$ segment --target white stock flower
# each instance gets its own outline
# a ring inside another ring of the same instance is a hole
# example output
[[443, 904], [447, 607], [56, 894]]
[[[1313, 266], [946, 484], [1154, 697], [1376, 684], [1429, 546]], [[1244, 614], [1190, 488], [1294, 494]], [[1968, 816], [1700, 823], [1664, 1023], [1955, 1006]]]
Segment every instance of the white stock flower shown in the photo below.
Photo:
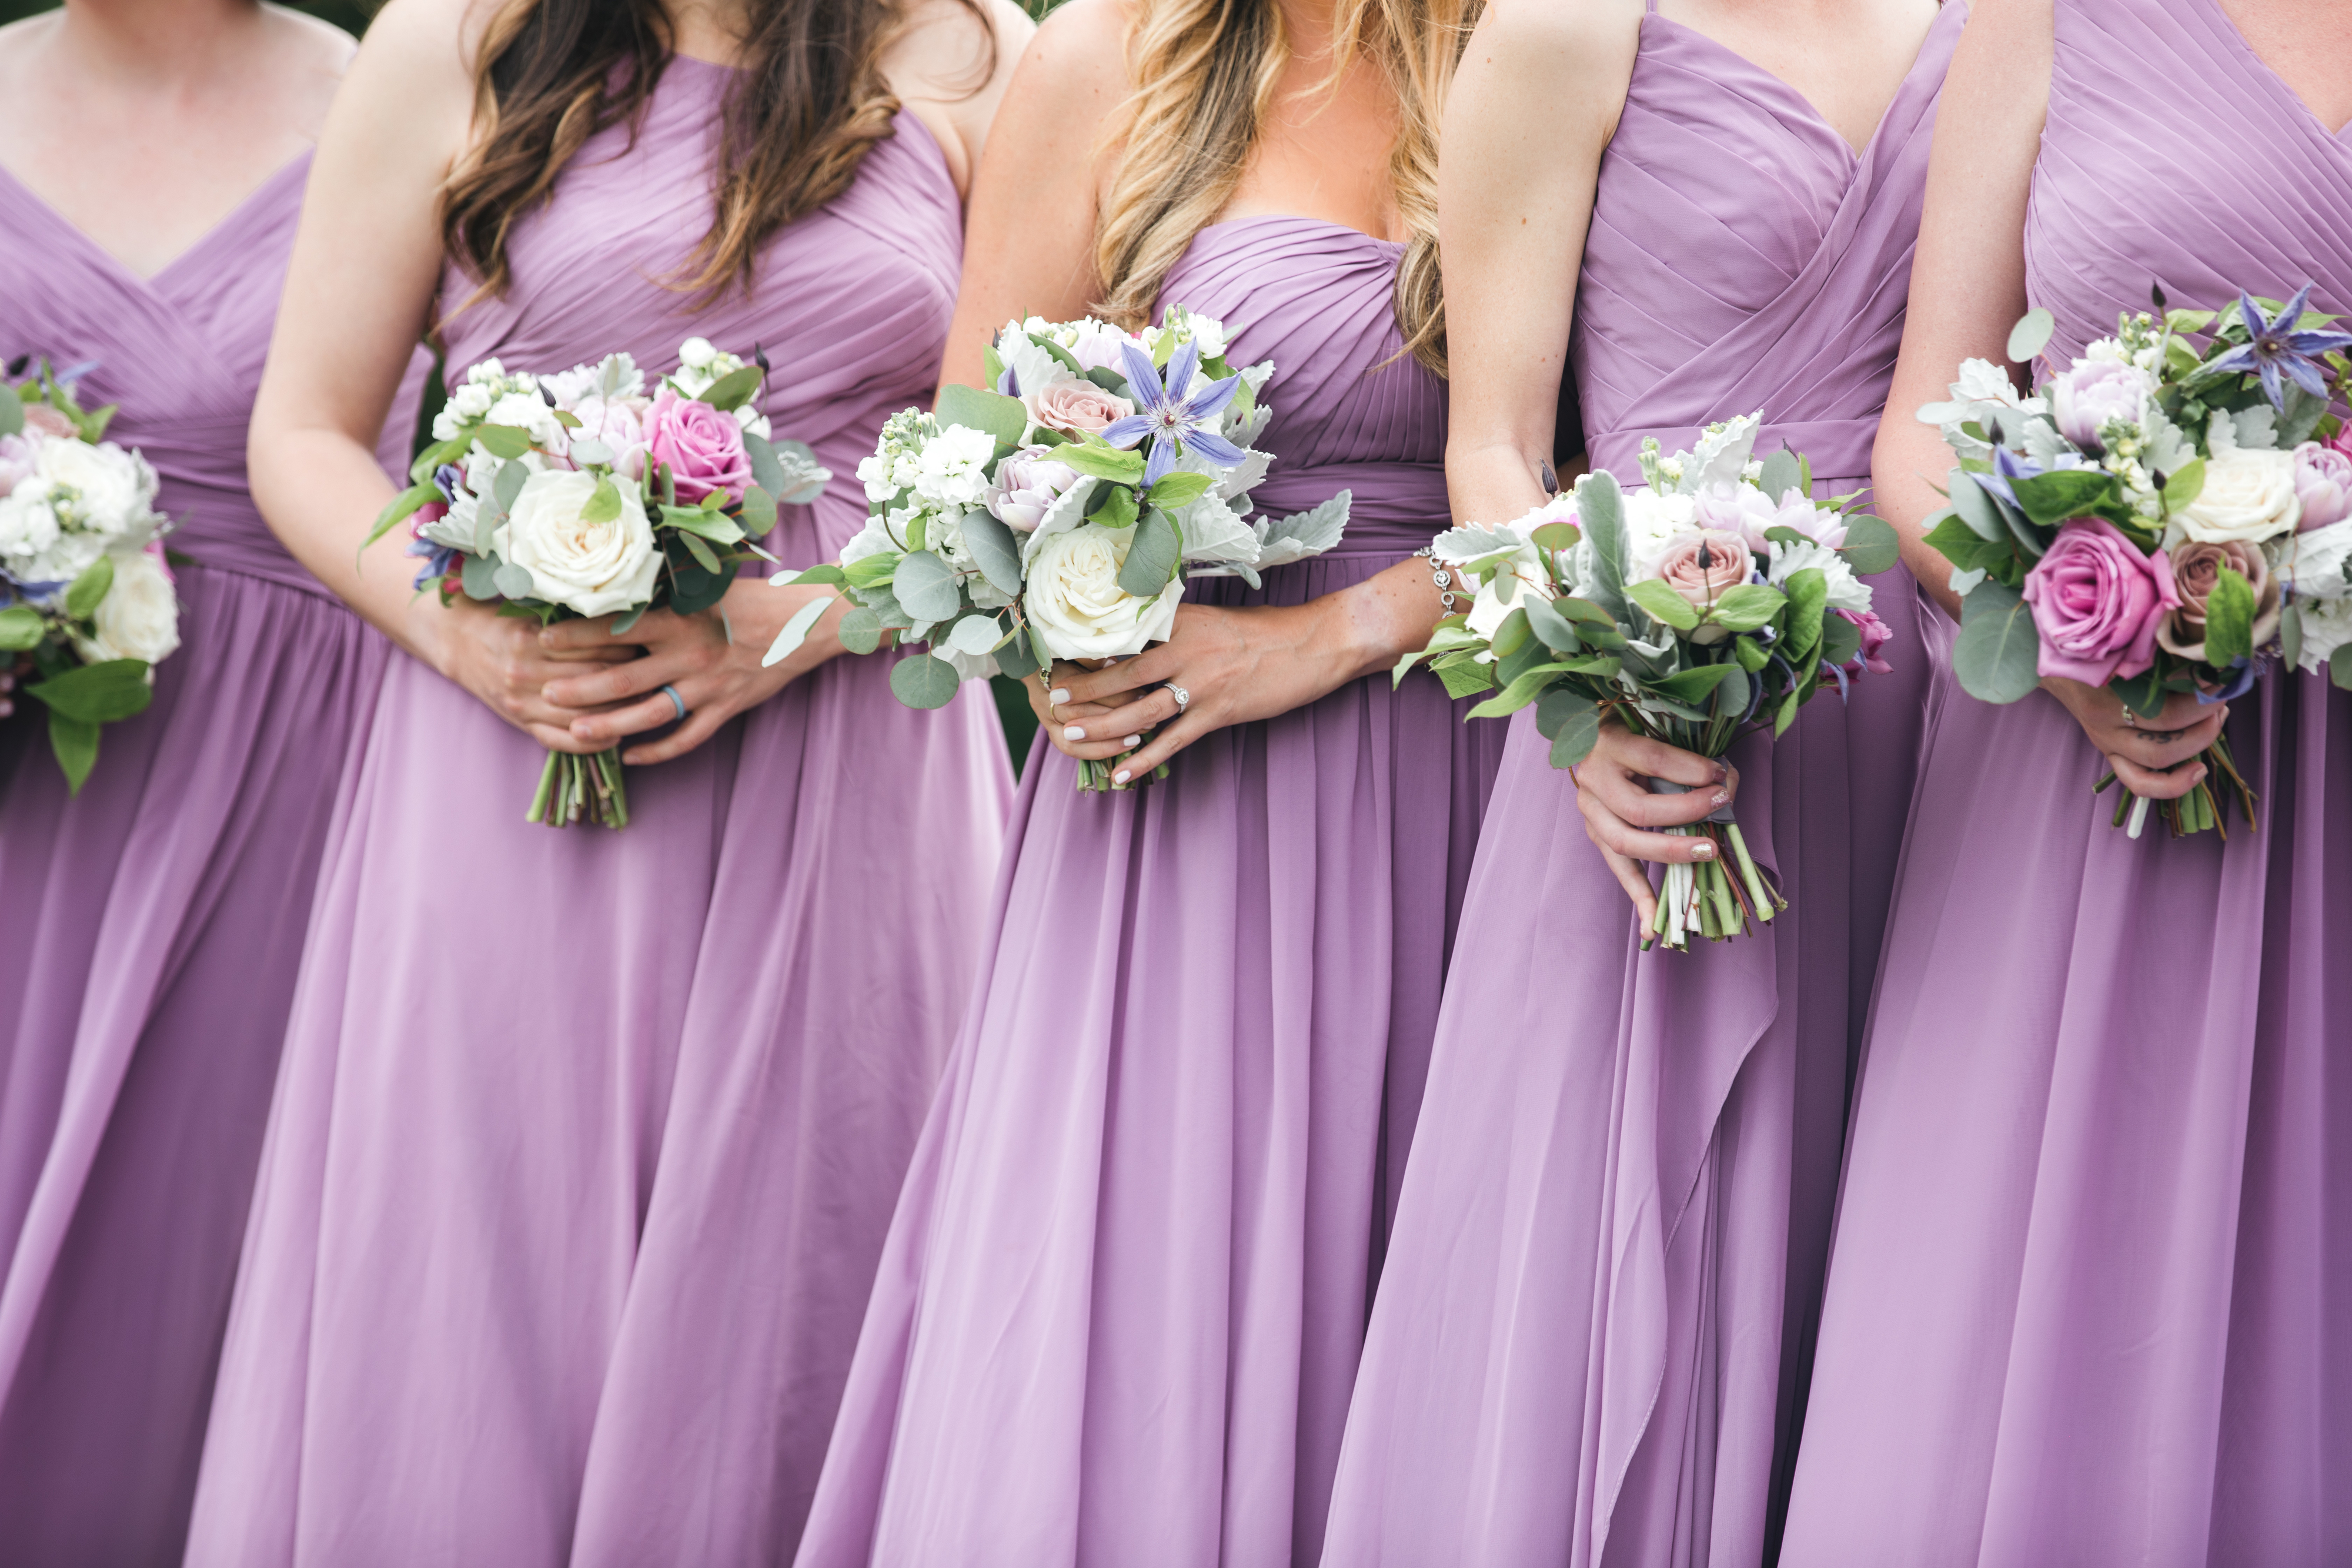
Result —
[[504, 561], [530, 571], [535, 596], [590, 616], [622, 611], [651, 598], [661, 557], [635, 486], [619, 485], [620, 515], [603, 523], [588, 523], [581, 517], [600, 482], [593, 474], [551, 469], [534, 474], [521, 487], [508, 518], [493, 534], [493, 549]]
[[171, 578], [154, 553], [142, 549], [113, 552], [115, 574], [112, 584], [93, 612], [90, 635], [74, 637], [76, 649], [87, 662], [132, 658], [155, 664], [179, 648], [178, 607]]
[[1767, 583], [1776, 588], [1784, 588], [1789, 578], [1798, 571], [1812, 567], [1822, 571], [1828, 587], [1827, 609], [1850, 611], [1858, 614], [1872, 610], [1872, 591], [1856, 577], [1844, 559], [1832, 549], [1815, 543], [1797, 544], [1775, 543], [1767, 570]]
[[1160, 593], [1148, 600], [1129, 595], [1117, 582], [1135, 531], [1086, 523], [1046, 538], [1031, 559], [1024, 597], [1028, 617], [1055, 658], [1068, 660], [1130, 655], [1169, 634], [1183, 587], [1181, 576], [1173, 577]]
[[1657, 576], [1661, 559], [1676, 541], [1694, 531], [1697, 526], [1696, 497], [1685, 493], [1663, 494], [1650, 489], [1623, 492], [1621, 506], [1627, 540], [1628, 580], [1640, 580]]
[[2292, 452], [2274, 449], [2255, 450], [2239, 446], [2223, 447], [2217, 438], [2206, 465], [2203, 486], [2197, 499], [2173, 515], [2189, 538], [2206, 543], [2259, 542], [2294, 528], [2301, 517], [2301, 504], [2295, 486], [2295, 465]]
[[510, 392], [500, 394], [484, 416], [486, 423], [522, 429], [528, 434], [534, 446], [559, 455], [566, 449], [566, 431], [551, 406], [535, 392]]
[[989, 486], [987, 465], [994, 455], [994, 438], [986, 432], [950, 425], [927, 442], [916, 458], [914, 482], [918, 493], [927, 498], [961, 507], [981, 506]]
[[2021, 395], [2004, 368], [1980, 359], [1964, 361], [1956, 382], [1948, 384], [1949, 401], [1924, 405], [1916, 413], [1920, 422], [1938, 425], [1947, 444], [1967, 455], [1984, 456], [1991, 451], [1990, 444], [1963, 434], [1961, 425], [1975, 421], [1981, 428], [1988, 418], [2009, 414], [2002, 422], [2008, 434], [2014, 439], [2016, 424], [2025, 416], [2047, 413], [2045, 399]]

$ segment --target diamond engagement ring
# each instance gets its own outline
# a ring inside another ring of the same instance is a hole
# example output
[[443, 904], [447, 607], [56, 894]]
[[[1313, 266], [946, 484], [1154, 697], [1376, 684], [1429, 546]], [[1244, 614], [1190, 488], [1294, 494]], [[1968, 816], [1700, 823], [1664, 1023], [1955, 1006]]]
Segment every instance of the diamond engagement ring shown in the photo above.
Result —
[[1174, 699], [1181, 714], [1187, 708], [1190, 699], [1189, 692], [1181, 686], [1172, 682], [1165, 683], [1165, 688]]

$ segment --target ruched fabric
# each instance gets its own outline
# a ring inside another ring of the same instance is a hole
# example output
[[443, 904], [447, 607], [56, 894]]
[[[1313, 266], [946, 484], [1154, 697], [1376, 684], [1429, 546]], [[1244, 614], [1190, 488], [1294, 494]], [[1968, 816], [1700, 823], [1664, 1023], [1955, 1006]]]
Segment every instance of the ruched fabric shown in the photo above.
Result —
[[[2004, 707], [1939, 691], [1863, 1077], [1784, 1563], [1808, 1568], [1903, 1563], [1922, 1568], [2232, 1564], [2310, 1568], [2352, 1561], [2352, 1079], [2344, 1063], [2352, 1001], [2352, 938], [2339, 904], [2352, 879], [2352, 833], [2341, 822], [2352, 773], [2352, 700], [2321, 678], [2274, 672], [2231, 708], [2231, 746], [2260, 798], [2259, 822], [2172, 841], [2155, 821], [2138, 842], [2108, 826], [2113, 798], [2090, 795], [2105, 764], [2062, 706], [2041, 694]], [[2221, 306], [2242, 288], [2277, 299], [2314, 282], [2313, 309], [2352, 310], [2352, 144], [2323, 125], [2249, 47], [2215, 0], [2059, 0], [2050, 105], [2023, 236], [2030, 298], [2054, 313], [2059, 363], [2162, 288], [2175, 306]]]
[[[1639, 952], [1630, 905], [1585, 832], [1571, 784], [1525, 713], [1515, 722], [1469, 890], [1410, 1168], [1348, 1427], [1323, 1563], [1334, 1565], [1750, 1564], [1762, 1561], [1796, 1428], [1836, 1187], [1850, 1056], [1859, 1043], [1916, 762], [1930, 651], [1920, 643], [1916, 585], [1899, 567], [1872, 583], [1896, 671], [1818, 695], [1783, 738], [1740, 743], [1738, 813], [1752, 850], [1777, 869], [1791, 907], [1757, 934], [1685, 953]], [[1644, 18], [1624, 112], [1601, 165], [1571, 345], [1593, 462], [1636, 483], [1643, 435], [1673, 451], [1706, 422], [1762, 411], [1761, 454], [1789, 443], [1811, 454], [1823, 495], [1859, 489], [1899, 341], [1936, 103], [1963, 11], [1954, 4], [1936, 22], [1872, 141], [1859, 156], [1784, 82], [1703, 35], [1654, 13]]]
[[[1040, 745], [1024, 779], [981, 986], [901, 1199], [800, 1563], [1001, 1568], [1312, 1562], [1394, 1187], [1412, 1131], [1451, 936], [1502, 734], [1423, 680], [1393, 690], [1382, 673], [1276, 719], [1220, 729], [1177, 756], [1170, 778], [1128, 794], [1078, 795], [1070, 761]], [[1264, 591], [1201, 581], [1186, 591], [1222, 603], [1296, 603], [1365, 580], [1424, 543], [1444, 521], [1443, 388], [1399, 350], [1391, 302], [1399, 246], [1328, 224], [1269, 215], [1215, 225], [1198, 235], [1162, 295], [1234, 326], [1234, 363], [1276, 362], [1261, 509], [1286, 513], [1350, 487], [1355, 517], [1339, 552], [1267, 572]]]
[[[676, 761], [631, 770], [628, 828], [548, 830], [522, 821], [542, 755], [536, 743], [418, 662], [394, 656], [347, 789], [309, 945], [213, 1416], [187, 1562], [236, 1567], [772, 1562], [791, 1552], [897, 1188], [970, 984], [1011, 784], [986, 692], [919, 714], [892, 700], [886, 659], [836, 659]], [[833, 555], [865, 513], [854, 470], [888, 413], [924, 399], [935, 379], [960, 263], [960, 203], [939, 149], [917, 119], [902, 114], [842, 197], [773, 237], [751, 289], [701, 302], [670, 285], [710, 217], [710, 143], [729, 72], [686, 57], [669, 62], [643, 124], [593, 139], [514, 233], [509, 295], [463, 308], [473, 285], [453, 269], [442, 286], [448, 362], [556, 371], [622, 349], [658, 374], [691, 335], [773, 363], [764, 405], [778, 436], [806, 440], [838, 477], [814, 507], [789, 510], [768, 546], [801, 565]]]
[[152, 277], [142, 280], [0, 170], [0, 361], [24, 353], [89, 370], [77, 387], [86, 407], [119, 403], [109, 439], [143, 451], [159, 474], [158, 509], [174, 518], [182, 647], [157, 669], [154, 702], [142, 716], [106, 727], [98, 765], [78, 798], [69, 795], [46, 740], [46, 708], [20, 694], [0, 737], [14, 770], [0, 784], [0, 1554], [28, 1562], [174, 1562], [184, 1536], [237, 1254], [337, 780], [382, 676], [386, 646], [286, 554], [256, 511], [246, 486], [246, 428], [266, 352], [310, 159], [280, 169], [228, 217]]

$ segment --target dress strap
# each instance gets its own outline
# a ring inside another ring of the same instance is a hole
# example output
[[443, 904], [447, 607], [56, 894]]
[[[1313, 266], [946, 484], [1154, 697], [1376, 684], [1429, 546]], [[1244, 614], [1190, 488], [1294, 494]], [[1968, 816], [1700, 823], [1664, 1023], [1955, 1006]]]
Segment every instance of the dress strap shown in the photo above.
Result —
[[1645, 15], [1657, 15], [1659, 0], [1645, 0]]

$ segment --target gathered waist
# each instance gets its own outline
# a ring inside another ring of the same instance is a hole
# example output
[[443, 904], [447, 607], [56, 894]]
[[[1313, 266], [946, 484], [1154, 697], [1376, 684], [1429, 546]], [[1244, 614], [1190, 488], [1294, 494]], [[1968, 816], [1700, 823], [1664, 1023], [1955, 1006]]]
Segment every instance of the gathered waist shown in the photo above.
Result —
[[1439, 463], [1370, 462], [1286, 465], [1277, 458], [1275, 468], [1250, 494], [1258, 513], [1276, 517], [1310, 510], [1343, 490], [1350, 492], [1349, 517], [1344, 533], [1327, 557], [1408, 555], [1428, 544], [1434, 535], [1452, 525], [1444, 467]]
[[[1870, 475], [1872, 452], [1881, 420], [1874, 415], [1865, 418], [1763, 423], [1759, 430], [1752, 452], [1759, 459], [1786, 448], [1809, 459], [1818, 491], [1831, 476]], [[1694, 448], [1704, 433], [1703, 425], [1632, 427], [1587, 433], [1591, 466], [1608, 470], [1627, 486], [1640, 483], [1640, 454], [1644, 438], [1654, 437], [1664, 454]]]

